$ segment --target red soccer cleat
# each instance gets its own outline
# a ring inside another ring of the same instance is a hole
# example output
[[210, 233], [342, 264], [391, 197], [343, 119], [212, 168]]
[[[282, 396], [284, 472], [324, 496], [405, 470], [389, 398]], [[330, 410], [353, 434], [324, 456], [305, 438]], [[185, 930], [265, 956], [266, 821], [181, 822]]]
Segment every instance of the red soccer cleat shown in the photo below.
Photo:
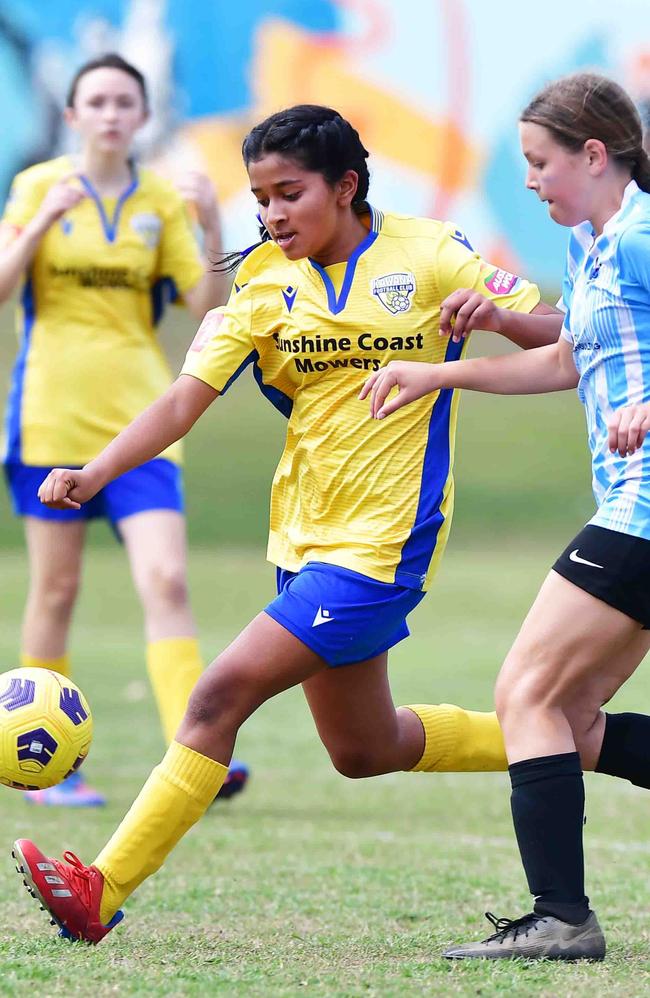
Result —
[[12, 854], [28, 891], [52, 917], [52, 923], [59, 926], [59, 935], [70, 940], [83, 940], [90, 943], [97, 943], [123, 919], [123, 913], [120, 909], [106, 926], [101, 923], [99, 914], [103, 883], [103, 875], [95, 866], [86, 866], [71, 852], [64, 852], [65, 863], [45, 856], [34, 843], [26, 839], [20, 839], [15, 842]]

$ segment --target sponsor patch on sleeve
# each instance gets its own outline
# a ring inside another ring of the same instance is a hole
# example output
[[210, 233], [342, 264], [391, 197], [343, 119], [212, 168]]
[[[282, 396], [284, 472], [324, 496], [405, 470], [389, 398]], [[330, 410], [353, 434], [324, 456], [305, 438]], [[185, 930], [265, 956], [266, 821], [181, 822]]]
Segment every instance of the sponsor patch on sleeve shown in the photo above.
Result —
[[485, 279], [484, 283], [488, 290], [497, 295], [505, 295], [511, 293], [520, 284], [521, 280], [518, 276], [502, 269], [498, 269], [493, 272]]
[[213, 338], [216, 334], [224, 318], [224, 313], [214, 310], [207, 313], [200, 325], [189, 349], [195, 352], [201, 352], [204, 348]]

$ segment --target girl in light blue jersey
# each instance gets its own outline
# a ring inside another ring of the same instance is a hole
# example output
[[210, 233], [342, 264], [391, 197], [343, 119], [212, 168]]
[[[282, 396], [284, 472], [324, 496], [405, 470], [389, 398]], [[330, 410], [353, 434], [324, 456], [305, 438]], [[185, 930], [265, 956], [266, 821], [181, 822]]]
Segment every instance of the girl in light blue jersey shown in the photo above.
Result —
[[[586, 411], [597, 512], [554, 564], [510, 651], [497, 682], [495, 703], [504, 734], [512, 785], [512, 813], [522, 859], [535, 905], [532, 913], [516, 920], [490, 918], [497, 932], [486, 940], [449, 949], [448, 958], [544, 957], [603, 959], [606, 943], [585, 894], [582, 834], [584, 802], [583, 765], [650, 789], [650, 717], [636, 714], [606, 715], [600, 710], [638, 666], [650, 647], [650, 397], [650, 162], [643, 148], [641, 123], [631, 100], [617, 84], [595, 74], [577, 74], [548, 85], [526, 108], [520, 119], [521, 144], [528, 163], [527, 186], [538, 194], [557, 223], [572, 227], [562, 297], [565, 319], [558, 343], [516, 355], [431, 366], [396, 363], [370, 377], [361, 395], [370, 395], [373, 415], [381, 418], [429, 392], [455, 387], [505, 394], [548, 392], [576, 387]], [[498, 329], [502, 319], [499, 308], [469, 292], [458, 292], [448, 304], [445, 327], [455, 313], [454, 337], [458, 339], [473, 328]]]

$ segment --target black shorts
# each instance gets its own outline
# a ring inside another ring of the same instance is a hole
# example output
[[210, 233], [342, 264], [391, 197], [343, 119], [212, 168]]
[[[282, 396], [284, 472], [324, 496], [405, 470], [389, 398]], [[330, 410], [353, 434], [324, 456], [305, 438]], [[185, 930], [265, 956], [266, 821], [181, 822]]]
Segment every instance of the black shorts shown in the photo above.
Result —
[[650, 540], [593, 525], [587, 525], [573, 540], [553, 565], [554, 571], [582, 589], [642, 624], [644, 629], [650, 629]]

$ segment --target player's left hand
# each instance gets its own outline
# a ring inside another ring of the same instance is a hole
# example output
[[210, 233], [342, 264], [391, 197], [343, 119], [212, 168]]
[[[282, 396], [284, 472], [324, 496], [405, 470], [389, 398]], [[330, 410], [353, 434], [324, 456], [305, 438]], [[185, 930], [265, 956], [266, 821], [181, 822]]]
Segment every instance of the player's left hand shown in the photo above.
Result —
[[[373, 373], [366, 381], [359, 396], [361, 401], [370, 395], [370, 408], [372, 418], [381, 419], [405, 405], [429, 393], [439, 389], [436, 373], [438, 365], [434, 365], [420, 362], [391, 361], [388, 365]], [[387, 397], [396, 386], [399, 392], [387, 402]]]
[[632, 455], [642, 444], [650, 428], [650, 404], [633, 404], [622, 408], [614, 412], [608, 422], [608, 443], [611, 454], [617, 452], [623, 457]]
[[215, 190], [208, 176], [198, 171], [188, 171], [178, 179], [176, 186], [183, 199], [190, 202], [195, 206], [198, 223], [204, 231], [217, 229], [219, 225], [219, 214], [218, 203]]
[[489, 299], [472, 289], [457, 289], [442, 302], [440, 314], [440, 335], [451, 336], [453, 342], [459, 342], [475, 329], [487, 330], [501, 333], [500, 309]]

